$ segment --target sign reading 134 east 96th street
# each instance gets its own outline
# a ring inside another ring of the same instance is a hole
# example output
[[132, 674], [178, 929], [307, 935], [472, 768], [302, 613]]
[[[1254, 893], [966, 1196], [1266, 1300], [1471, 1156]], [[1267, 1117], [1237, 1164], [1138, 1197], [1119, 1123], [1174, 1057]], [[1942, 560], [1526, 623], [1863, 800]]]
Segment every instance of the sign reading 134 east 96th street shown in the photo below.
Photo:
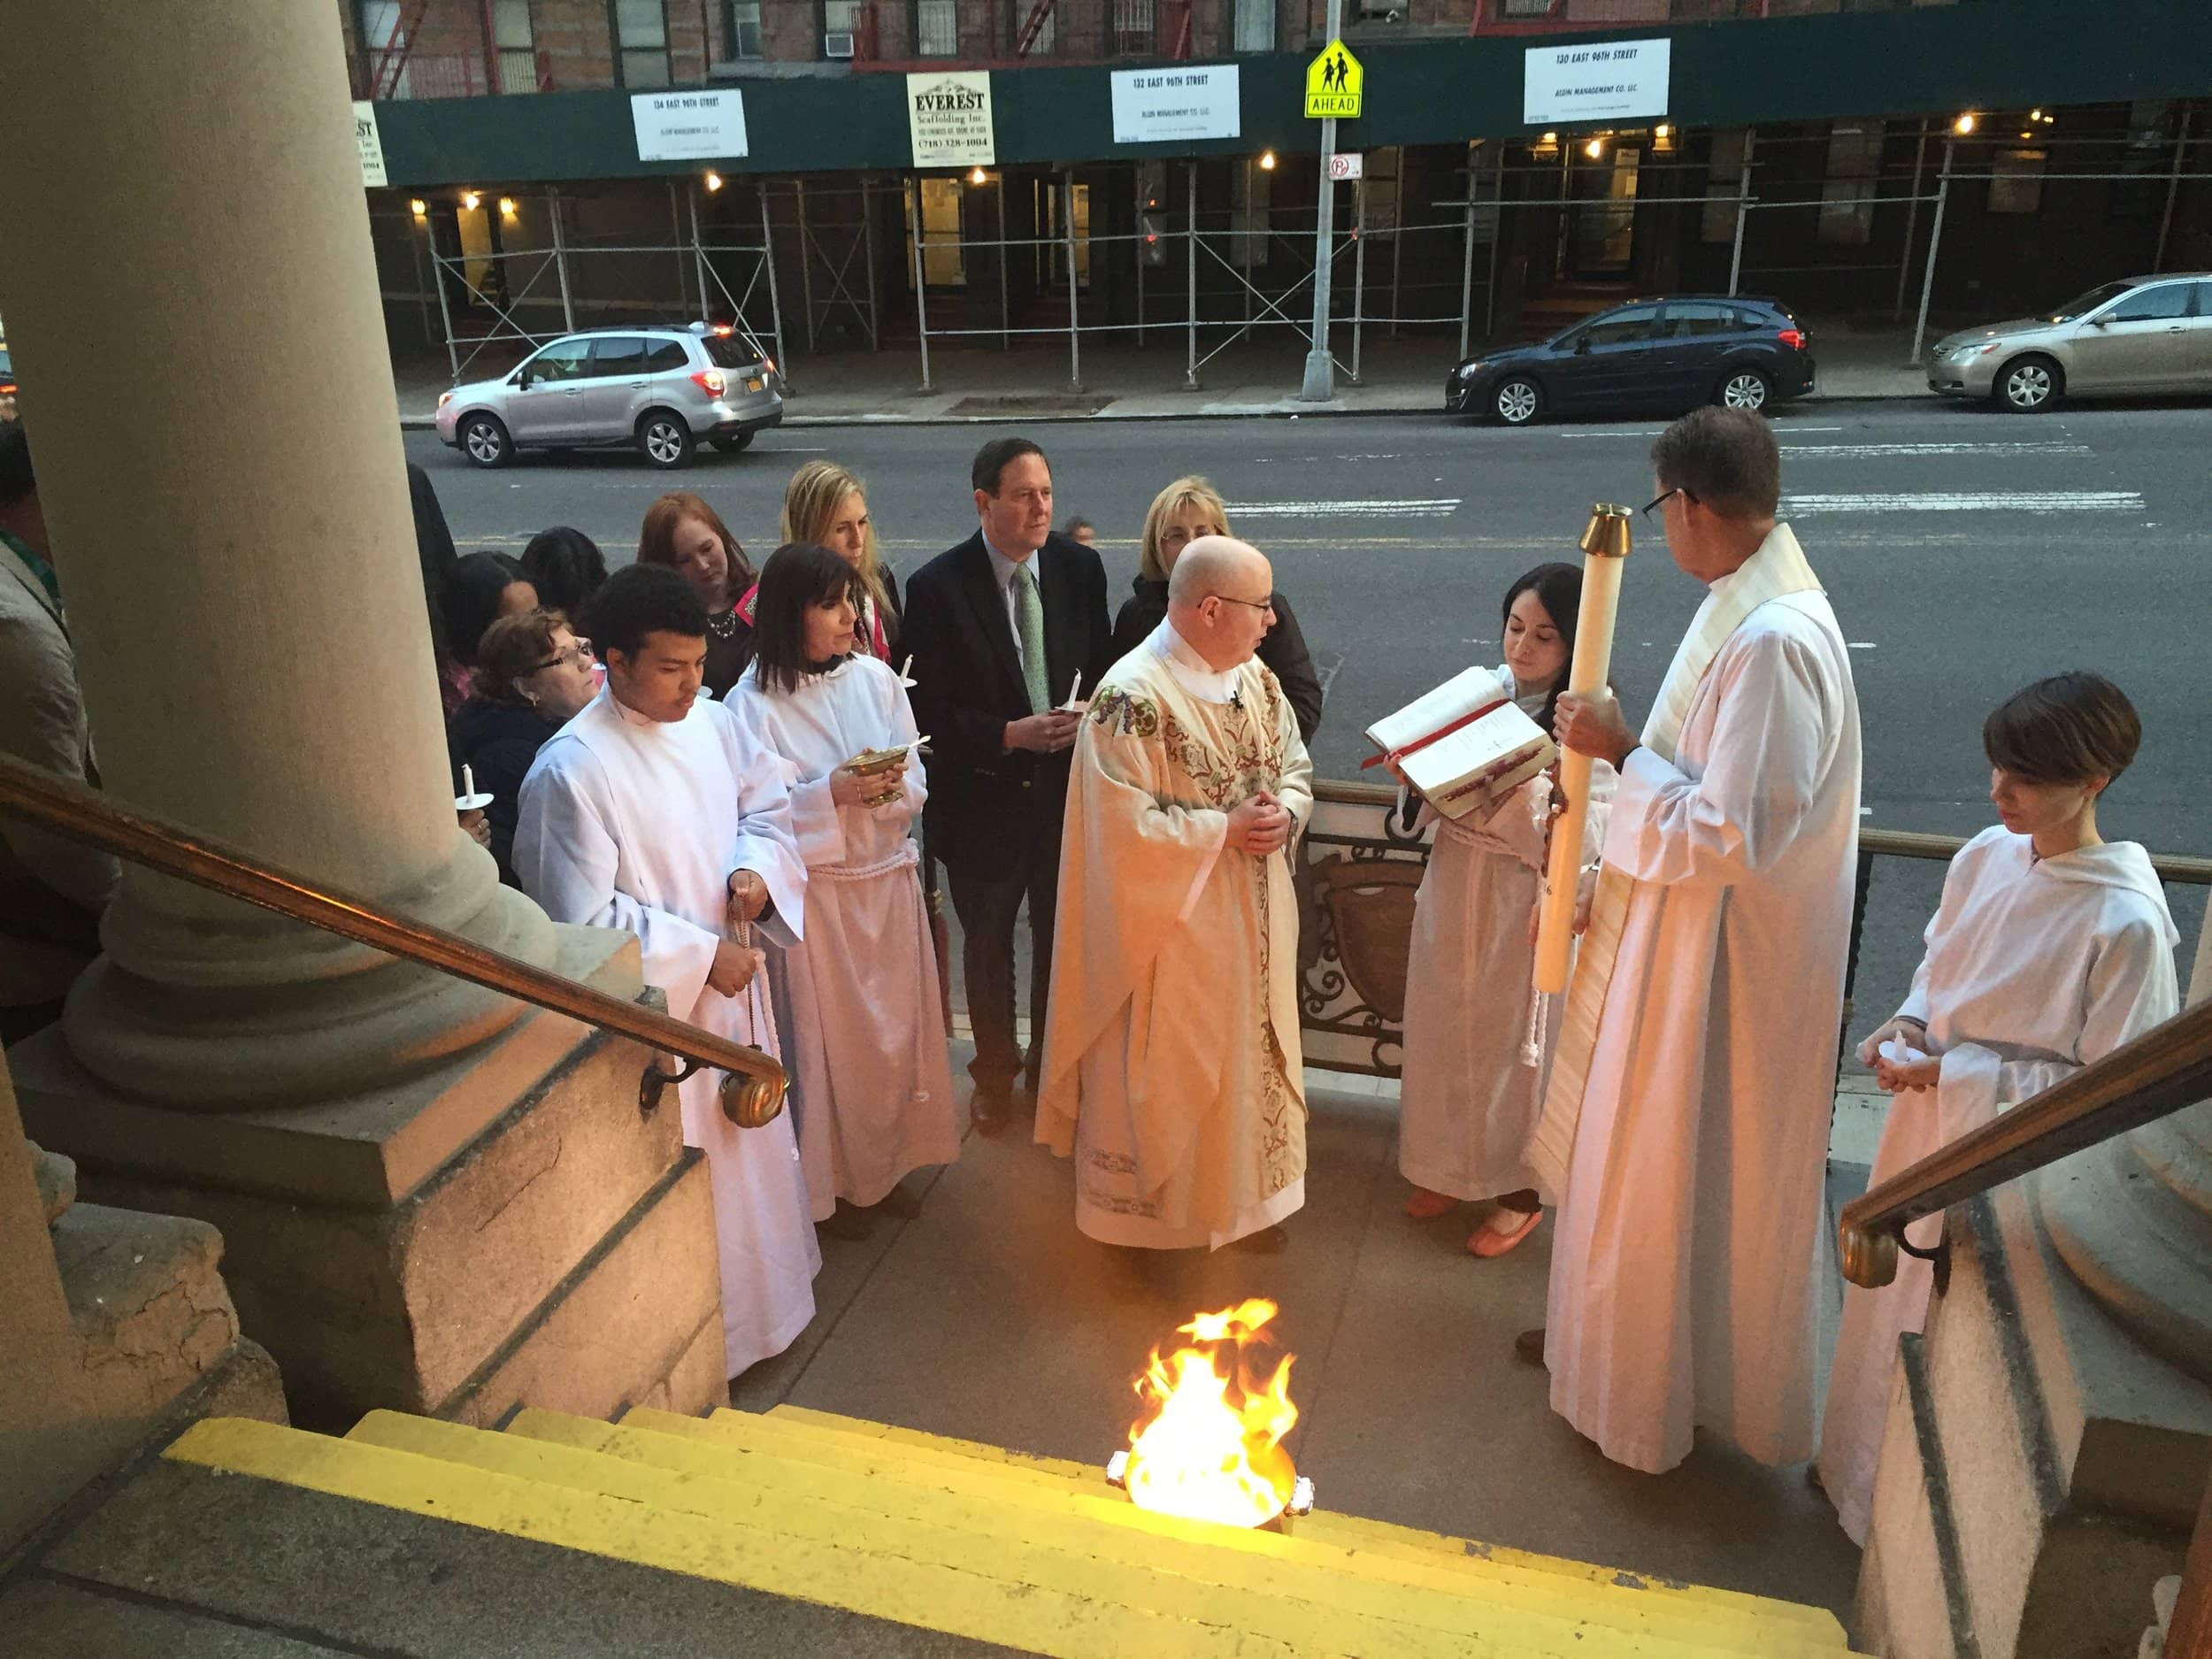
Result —
[[1668, 113], [1671, 42], [1659, 38], [1529, 48], [1525, 54], [1525, 120], [1529, 126], [1548, 127], [1581, 121], [1663, 116]]
[[710, 91], [641, 93], [631, 97], [637, 150], [640, 160], [715, 159], [747, 157], [748, 137], [741, 91], [733, 89]]

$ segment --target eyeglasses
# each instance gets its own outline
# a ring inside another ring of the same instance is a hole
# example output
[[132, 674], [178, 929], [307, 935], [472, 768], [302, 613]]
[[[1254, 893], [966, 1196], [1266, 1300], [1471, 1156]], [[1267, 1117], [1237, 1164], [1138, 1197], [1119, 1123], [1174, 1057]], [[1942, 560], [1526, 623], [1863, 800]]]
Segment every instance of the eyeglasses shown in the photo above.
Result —
[[1677, 487], [1664, 492], [1640, 510], [1647, 521], [1653, 512], [1663, 506], [1670, 498], [1679, 495], [1687, 503], [1694, 503], [1698, 499], [1694, 494], [1686, 488]]
[[1223, 594], [1215, 594], [1209, 596], [1228, 603], [1242, 605], [1263, 612], [1271, 611], [1273, 608], [1271, 597], [1268, 601], [1256, 602], [1244, 600]]
[[592, 641], [583, 639], [575, 639], [569, 649], [559, 652], [536, 666], [533, 672], [541, 672], [545, 669], [594, 660]]

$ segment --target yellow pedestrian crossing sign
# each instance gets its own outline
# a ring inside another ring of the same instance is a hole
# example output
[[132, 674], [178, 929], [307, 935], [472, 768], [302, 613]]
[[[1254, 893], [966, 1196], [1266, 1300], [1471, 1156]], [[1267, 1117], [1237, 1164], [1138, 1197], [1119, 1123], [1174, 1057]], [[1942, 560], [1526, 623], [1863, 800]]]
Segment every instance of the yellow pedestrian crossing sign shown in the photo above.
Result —
[[1361, 113], [1363, 87], [1363, 66], [1340, 40], [1333, 40], [1309, 65], [1305, 86], [1304, 116], [1313, 119], [1357, 119]]

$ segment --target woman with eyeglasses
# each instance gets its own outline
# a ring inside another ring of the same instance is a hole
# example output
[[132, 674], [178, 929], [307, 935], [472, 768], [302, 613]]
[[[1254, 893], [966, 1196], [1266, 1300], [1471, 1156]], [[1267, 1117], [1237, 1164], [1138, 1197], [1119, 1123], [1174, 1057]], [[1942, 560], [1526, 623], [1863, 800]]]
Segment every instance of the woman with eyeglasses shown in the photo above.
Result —
[[476, 790], [493, 797], [482, 811], [489, 837], [482, 838], [496, 861], [503, 883], [520, 887], [511, 861], [521, 785], [541, 746], [593, 699], [598, 690], [590, 641], [576, 638], [564, 619], [541, 610], [495, 620], [485, 633], [479, 646], [474, 692], [449, 722], [448, 741], [457, 795], [463, 790], [465, 764]]
[[[1131, 598], [1123, 603], [1113, 627], [1113, 647], [1117, 659], [1142, 644], [1166, 617], [1169, 575], [1184, 547], [1202, 535], [1233, 535], [1223, 499], [1205, 478], [1189, 475], [1175, 480], [1156, 495], [1144, 519], [1140, 549], [1140, 569]], [[1256, 652], [1260, 661], [1273, 672], [1294, 713], [1302, 741], [1310, 743], [1322, 715], [1323, 692], [1297, 620], [1280, 592], [1270, 595], [1275, 619]]]
[[780, 546], [765, 564], [757, 593], [753, 659], [727, 702], [741, 724], [783, 762], [799, 851], [808, 868], [801, 942], [769, 954], [770, 981], [791, 1079], [795, 1121], [813, 1217], [835, 1237], [859, 1237], [872, 1228], [875, 1212], [911, 1217], [919, 1202], [899, 1184], [912, 1169], [954, 1160], [959, 1136], [938, 978], [913, 835], [927, 792], [915, 722], [898, 671], [857, 648], [864, 579], [840, 553], [814, 544]]

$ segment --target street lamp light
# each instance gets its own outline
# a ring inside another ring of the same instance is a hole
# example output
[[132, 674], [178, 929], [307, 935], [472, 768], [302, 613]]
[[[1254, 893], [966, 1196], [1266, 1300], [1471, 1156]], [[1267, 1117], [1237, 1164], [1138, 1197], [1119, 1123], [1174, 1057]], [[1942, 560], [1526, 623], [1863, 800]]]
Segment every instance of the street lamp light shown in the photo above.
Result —
[[710, 170], [704, 176], [703, 183], [709, 193], [719, 192], [725, 182], [718, 172]]
[[1956, 134], [1962, 136], [1971, 134], [1976, 129], [1978, 123], [1978, 117], [1973, 111], [1966, 111], [1958, 116], [1954, 124], [1954, 129]]
[[1264, 151], [1259, 159], [1258, 164], [1262, 170], [1272, 172], [1277, 166], [1277, 156], [1271, 149]]

